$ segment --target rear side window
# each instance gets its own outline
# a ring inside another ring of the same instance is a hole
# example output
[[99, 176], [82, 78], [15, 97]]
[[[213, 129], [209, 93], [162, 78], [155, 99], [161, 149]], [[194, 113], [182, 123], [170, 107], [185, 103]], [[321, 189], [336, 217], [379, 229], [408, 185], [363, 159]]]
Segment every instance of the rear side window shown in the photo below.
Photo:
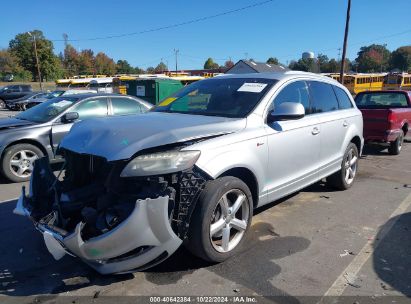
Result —
[[114, 115], [120, 115], [131, 114], [142, 113], [141, 106], [139, 103], [129, 98], [116, 97], [112, 97], [111, 100], [112, 101], [113, 111]]
[[81, 103], [77, 106], [75, 108], [73, 111], [78, 112], [79, 116], [80, 119], [84, 119], [96, 117], [105, 116], [108, 114], [107, 107], [107, 98], [101, 97], [99, 98], [98, 98], [87, 100]]
[[277, 106], [282, 103], [287, 102], [295, 102], [300, 103], [304, 106], [306, 114], [310, 113], [309, 112], [310, 106], [308, 87], [305, 81], [297, 81], [288, 85], [284, 88], [279, 93], [274, 100], [274, 101], [269, 110], [273, 110], [275, 106]]
[[350, 99], [344, 90], [338, 87], [334, 86], [333, 87], [338, 100], [339, 105], [339, 109], [349, 109], [353, 107], [353, 106]]
[[312, 106], [312, 113], [321, 113], [333, 111], [338, 110], [338, 102], [331, 85], [330, 84], [314, 81], [310, 81], [309, 84], [311, 96]]

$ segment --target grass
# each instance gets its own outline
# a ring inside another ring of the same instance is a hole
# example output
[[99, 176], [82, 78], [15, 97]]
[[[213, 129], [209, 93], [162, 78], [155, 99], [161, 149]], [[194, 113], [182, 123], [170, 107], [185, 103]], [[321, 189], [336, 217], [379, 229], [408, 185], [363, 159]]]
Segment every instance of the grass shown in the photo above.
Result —
[[[40, 91], [40, 84], [37, 82], [21, 82], [15, 81], [17, 82], [0, 82], [0, 86], [6, 86], [22, 84], [31, 85], [33, 89], [33, 91]], [[55, 82], [43, 82], [43, 86], [44, 90], [55, 90], [56, 88]]]

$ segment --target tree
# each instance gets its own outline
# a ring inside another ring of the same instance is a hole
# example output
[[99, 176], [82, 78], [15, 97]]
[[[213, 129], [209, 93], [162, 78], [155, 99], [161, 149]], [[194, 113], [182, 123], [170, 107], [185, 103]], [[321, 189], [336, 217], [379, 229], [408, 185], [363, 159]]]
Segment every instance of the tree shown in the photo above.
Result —
[[25, 70], [19, 65], [18, 60], [9, 50], [5, 49], [4, 50], [0, 50], [0, 76], [3, 77], [9, 74], [13, 74], [15, 80], [21, 80], [28, 81], [32, 80], [32, 76], [30, 72]]
[[278, 59], [275, 57], [271, 57], [269, 58], [268, 58], [266, 62], [267, 64], [271, 64], [278, 65], [279, 63]]
[[317, 61], [319, 72], [330, 72], [329, 61], [329, 57], [323, 54], [319, 53], [317, 57]]
[[65, 74], [70, 77], [71, 76], [78, 75], [79, 73], [79, 67], [80, 61], [79, 54], [75, 48], [71, 45], [69, 44], [65, 47], [63, 57], [63, 65], [65, 69]]
[[95, 71], [95, 63], [94, 52], [90, 49], [85, 49], [87, 50], [82, 50], [79, 55], [79, 62], [78, 73], [81, 74], [96, 74]]
[[356, 59], [357, 64], [358, 72], [362, 72], [367, 73], [385, 71], [388, 67], [388, 62], [390, 58], [390, 51], [383, 45], [373, 44], [369, 46], [365, 46], [361, 47], [358, 53], [358, 57]]
[[154, 74], [155, 72], [155, 68], [153, 67], [148, 67], [146, 71], [148, 74]]
[[157, 73], [163, 73], [164, 71], [168, 71], [168, 68], [165, 63], [161, 62], [156, 66], [155, 71]]
[[219, 68], [219, 65], [217, 63], [216, 64], [212, 58], [208, 58], [204, 64], [204, 69], [215, 69]]
[[225, 66], [223, 67], [228, 69], [234, 66], [234, 62], [230, 60], [227, 60], [224, 65]]
[[61, 75], [62, 71], [60, 62], [57, 56], [53, 52], [53, 43], [45, 38], [42, 31], [34, 30], [29, 33], [21, 33], [16, 35], [9, 43], [10, 51], [18, 60], [19, 65], [24, 69], [30, 72], [33, 76], [33, 78], [37, 78], [37, 68], [34, 50], [34, 38], [35, 36], [40, 69], [43, 77], [47, 79], [52, 79]]
[[398, 69], [401, 71], [406, 71], [404, 72], [411, 70], [411, 45], [409, 46], [404, 46], [399, 48], [392, 52], [389, 64], [390, 65], [390, 69]]
[[101, 52], [100, 52], [96, 55], [95, 60], [95, 68], [96, 74], [113, 75], [115, 74], [116, 70], [116, 66], [112, 58], [108, 57], [105, 53]]
[[290, 69], [295, 70], [301, 71], [312, 72], [314, 73], [319, 72], [318, 64], [317, 63], [315, 59], [311, 58], [307, 58], [305, 59], [299, 59], [298, 61], [294, 61], [294, 60], [290, 62], [289, 67]]
[[119, 74], [133, 74], [135, 71], [135, 69], [129, 64], [127, 60], [118, 60], [116, 64], [116, 73]]

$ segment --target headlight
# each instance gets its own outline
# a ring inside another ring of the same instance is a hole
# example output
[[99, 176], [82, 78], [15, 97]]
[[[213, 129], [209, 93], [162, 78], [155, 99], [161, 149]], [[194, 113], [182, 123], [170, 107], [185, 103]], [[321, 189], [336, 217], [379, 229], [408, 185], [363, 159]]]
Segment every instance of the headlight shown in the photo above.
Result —
[[148, 154], [139, 156], [130, 161], [123, 170], [120, 176], [122, 177], [145, 176], [164, 174], [176, 172], [188, 169], [192, 167], [198, 159], [200, 155], [200, 151], [169, 151], [158, 153]]

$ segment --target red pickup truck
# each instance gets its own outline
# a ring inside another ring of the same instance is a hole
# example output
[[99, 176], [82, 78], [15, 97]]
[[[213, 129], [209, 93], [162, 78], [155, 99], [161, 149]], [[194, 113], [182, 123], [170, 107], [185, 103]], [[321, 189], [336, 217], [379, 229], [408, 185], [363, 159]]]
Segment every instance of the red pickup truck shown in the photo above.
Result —
[[361, 111], [363, 115], [364, 125], [364, 136], [365, 142], [375, 142], [388, 145], [388, 150], [390, 154], [397, 155], [400, 153], [403, 144], [404, 138], [408, 131], [411, 121], [411, 91], [394, 90], [396, 91], [383, 91], [361, 92], [355, 98], [356, 105]]

